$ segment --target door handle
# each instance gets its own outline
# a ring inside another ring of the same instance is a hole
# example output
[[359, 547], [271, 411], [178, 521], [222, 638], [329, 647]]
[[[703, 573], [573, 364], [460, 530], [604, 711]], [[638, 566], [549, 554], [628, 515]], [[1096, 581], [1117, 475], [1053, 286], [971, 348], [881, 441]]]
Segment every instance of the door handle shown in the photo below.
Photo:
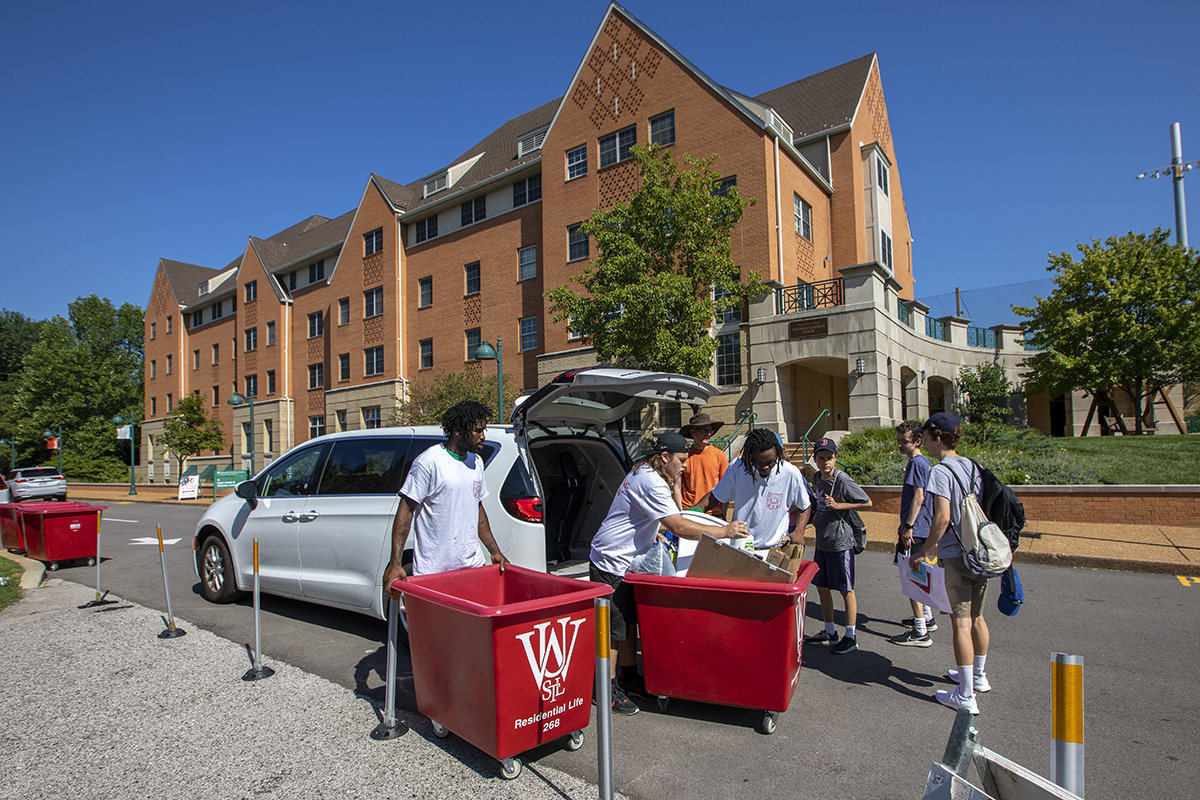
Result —
[[299, 518], [296, 512], [292, 511], [288, 511], [283, 514], [282, 519], [285, 522], [296, 522]]
[[300, 521], [310, 521], [315, 519], [320, 516], [319, 512], [315, 511], [307, 511], [300, 515]]

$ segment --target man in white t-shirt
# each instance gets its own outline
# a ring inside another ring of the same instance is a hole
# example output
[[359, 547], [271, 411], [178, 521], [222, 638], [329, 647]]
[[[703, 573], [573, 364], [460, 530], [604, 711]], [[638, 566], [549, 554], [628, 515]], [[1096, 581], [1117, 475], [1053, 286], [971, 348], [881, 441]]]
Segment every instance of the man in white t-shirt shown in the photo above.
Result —
[[441, 425], [448, 438], [445, 443], [425, 450], [414, 460], [400, 492], [401, 500], [392, 526], [392, 555], [382, 585], [389, 588], [396, 579], [404, 580], [408, 577], [401, 562], [410, 528], [415, 538], [413, 574], [421, 575], [482, 566], [488, 563], [478, 546], [480, 542], [503, 572], [507, 561], [496, 544], [482, 501], [488, 495], [482, 458], [477, 454], [484, 442], [489, 409], [476, 401], [464, 401], [444, 412]]
[[644, 684], [637, 670], [636, 616], [633, 587], [622, 580], [635, 557], [647, 552], [660, 537], [660, 525], [678, 537], [698, 540], [704, 532], [717, 537], [745, 538], [749, 533], [745, 523], [737, 521], [721, 528], [686, 520], [675, 500], [673, 490], [688, 458], [689, 444], [679, 433], [667, 432], [660, 436], [649, 454], [639, 459], [618, 489], [606, 517], [593, 539], [590, 555], [589, 579], [614, 588], [610, 618], [611, 637], [622, 668], [621, 678], [616, 678], [616, 661], [613, 662], [613, 713], [625, 715], [637, 713], [639, 707], [627, 698], [626, 692], [645, 694]]
[[[801, 471], [782, 457], [782, 449], [775, 432], [759, 427], [748, 434], [741, 453], [711, 491], [711, 496], [721, 503], [734, 503], [734, 519], [747, 523], [756, 550], [767, 549], [781, 544], [787, 539], [801, 545], [810, 510], [810, 500]], [[788, 536], [792, 509], [797, 512], [793, 532]], [[706, 497], [700, 500], [701, 507], [706, 507]]]

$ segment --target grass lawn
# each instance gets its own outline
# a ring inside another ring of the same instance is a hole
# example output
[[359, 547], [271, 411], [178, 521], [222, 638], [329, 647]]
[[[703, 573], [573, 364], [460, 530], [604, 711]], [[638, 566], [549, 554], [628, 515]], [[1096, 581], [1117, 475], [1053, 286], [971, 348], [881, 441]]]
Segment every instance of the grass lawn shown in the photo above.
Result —
[[1097, 473], [1103, 484], [1143, 485], [1172, 484], [1200, 484], [1200, 436], [1192, 435], [1158, 436], [1069, 437], [1052, 439], [1053, 443], [1062, 450], [1078, 457]]
[[1, 610], [15, 603], [21, 599], [22, 593], [20, 582], [24, 571], [22, 567], [15, 562], [6, 558], [0, 557], [0, 606]]

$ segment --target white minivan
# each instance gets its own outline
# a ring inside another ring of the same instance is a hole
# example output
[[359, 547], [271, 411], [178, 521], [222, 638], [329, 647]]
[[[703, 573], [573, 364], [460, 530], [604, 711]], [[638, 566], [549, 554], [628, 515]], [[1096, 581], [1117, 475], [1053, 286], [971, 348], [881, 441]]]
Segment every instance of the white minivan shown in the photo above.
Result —
[[[228, 604], [253, 587], [253, 540], [259, 541], [259, 575], [261, 591], [386, 618], [386, 596], [381, 580], [390, 556], [390, 528], [399, 503], [398, 492], [415, 456], [446, 438], [438, 426], [369, 429], [331, 434], [302, 443], [210, 507], [197, 524], [194, 543], [196, 571], [206, 600]], [[717, 389], [703, 380], [681, 375], [609, 368], [589, 368], [563, 373], [516, 406], [508, 425], [489, 425], [482, 451], [489, 494], [484, 504], [497, 544], [512, 563], [545, 572], [548, 563], [587, 559], [590, 544], [641, 444], [624, 426], [647, 404], [665, 402], [704, 406]]]

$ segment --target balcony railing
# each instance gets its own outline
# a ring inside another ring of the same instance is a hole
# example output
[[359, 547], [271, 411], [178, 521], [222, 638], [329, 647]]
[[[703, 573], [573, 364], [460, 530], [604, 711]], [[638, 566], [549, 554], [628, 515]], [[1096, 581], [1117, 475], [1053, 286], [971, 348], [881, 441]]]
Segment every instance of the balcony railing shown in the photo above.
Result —
[[903, 301], [898, 300], [897, 309], [898, 319], [903, 323], [912, 328], [914, 327], [914, 313], [912, 307]]
[[813, 309], [839, 306], [844, 304], [844, 278], [809, 283], [801, 283], [794, 287], [785, 287], [777, 290], [779, 313], [784, 314]]
[[970, 326], [967, 326], [967, 340], [968, 346], [995, 349], [999, 346], [996, 331], [990, 329]]
[[948, 325], [944, 321], [931, 317], [926, 317], [926, 335], [931, 338], [943, 341], [949, 341], [949, 330]]

